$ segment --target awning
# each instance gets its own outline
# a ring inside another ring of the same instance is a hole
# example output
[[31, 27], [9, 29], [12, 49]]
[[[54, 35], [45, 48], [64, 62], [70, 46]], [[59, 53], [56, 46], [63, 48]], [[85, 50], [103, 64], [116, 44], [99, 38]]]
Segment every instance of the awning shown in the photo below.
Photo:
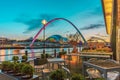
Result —
[[105, 22], [107, 35], [108, 34], [112, 33], [111, 32], [112, 20], [113, 6], [113, 0], [102, 0], [102, 2], [104, 14]]

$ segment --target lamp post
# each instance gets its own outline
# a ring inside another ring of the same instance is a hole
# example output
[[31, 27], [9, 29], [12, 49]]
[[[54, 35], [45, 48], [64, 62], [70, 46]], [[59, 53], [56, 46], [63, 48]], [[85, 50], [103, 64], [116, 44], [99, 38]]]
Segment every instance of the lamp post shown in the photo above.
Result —
[[[43, 54], [45, 54], [45, 27], [43, 33], [44, 47], [43, 50]], [[44, 25], [48, 22], [45, 20], [46, 19], [42, 20], [42, 24]]]

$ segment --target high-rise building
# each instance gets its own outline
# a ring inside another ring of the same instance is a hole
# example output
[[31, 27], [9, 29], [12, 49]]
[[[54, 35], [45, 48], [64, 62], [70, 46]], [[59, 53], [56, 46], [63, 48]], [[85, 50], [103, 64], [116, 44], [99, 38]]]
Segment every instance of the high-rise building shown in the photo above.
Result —
[[120, 62], [120, 0], [102, 0], [102, 3], [104, 15], [105, 22], [107, 34], [108, 34], [112, 37], [110, 39], [113, 52], [113, 59], [114, 59]]

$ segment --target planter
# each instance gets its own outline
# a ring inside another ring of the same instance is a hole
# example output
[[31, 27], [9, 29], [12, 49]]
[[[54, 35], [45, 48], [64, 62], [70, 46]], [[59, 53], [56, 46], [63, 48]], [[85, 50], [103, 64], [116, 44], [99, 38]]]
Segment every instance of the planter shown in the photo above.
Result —
[[15, 61], [15, 63], [7, 61], [3, 61], [1, 67], [2, 65], [2, 72], [9, 75], [17, 77], [20, 77], [26, 79], [34, 77], [33, 76], [33, 71], [34, 71], [32, 66], [28, 64], [22, 63], [16, 63]]
[[25, 75], [20, 78], [24, 79], [29, 79], [33, 77], [33, 75]]

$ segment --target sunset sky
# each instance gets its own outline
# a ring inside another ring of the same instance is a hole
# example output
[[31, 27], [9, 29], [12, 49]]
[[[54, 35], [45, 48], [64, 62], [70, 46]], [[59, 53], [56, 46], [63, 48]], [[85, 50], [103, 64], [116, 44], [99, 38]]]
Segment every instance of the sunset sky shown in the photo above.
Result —
[[[35, 35], [39, 30], [42, 26], [41, 22], [44, 18], [45, 19], [48, 21], [56, 17], [65, 18], [69, 20], [75, 24], [86, 39], [88, 39], [92, 36], [104, 36], [108, 38], [108, 36], [106, 33], [102, 8], [101, 0], [0, 0], [0, 37], [6, 37], [12, 39], [25, 39], [30, 37], [34, 37]], [[75, 32], [74, 28], [67, 23], [63, 21], [57, 21], [52, 24], [47, 27], [49, 27], [46, 32], [46, 37], [47, 37], [53, 34], [59, 34], [64, 36], [66, 36], [62, 34], [66, 34]], [[41, 35], [37, 38], [41, 38], [43, 34], [39, 34]]]

